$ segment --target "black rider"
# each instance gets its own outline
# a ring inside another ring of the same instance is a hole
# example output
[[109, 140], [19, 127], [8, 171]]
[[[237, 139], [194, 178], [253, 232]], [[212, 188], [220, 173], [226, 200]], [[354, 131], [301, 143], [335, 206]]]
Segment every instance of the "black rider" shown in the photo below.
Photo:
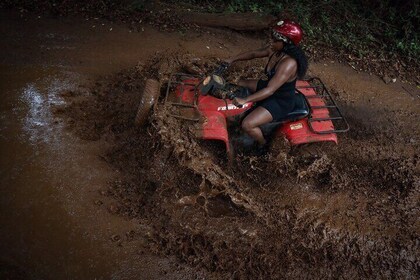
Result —
[[232, 102], [236, 105], [242, 105], [248, 102], [256, 102], [257, 107], [243, 120], [242, 125], [243, 130], [256, 140], [260, 147], [266, 146], [266, 141], [259, 126], [273, 121], [277, 121], [283, 118], [294, 109], [295, 103], [293, 96], [295, 93], [295, 87], [297, 78], [303, 78], [307, 70], [308, 66], [307, 58], [302, 50], [298, 45], [302, 38], [302, 28], [296, 23], [290, 20], [278, 21], [271, 29], [270, 43], [267, 47], [242, 53], [225, 61], [230, 64], [239, 61], [265, 57], [270, 57], [265, 68], [265, 73], [268, 79], [252, 80], [239, 80], [238, 85], [249, 88], [253, 94], [245, 98], [235, 98]]

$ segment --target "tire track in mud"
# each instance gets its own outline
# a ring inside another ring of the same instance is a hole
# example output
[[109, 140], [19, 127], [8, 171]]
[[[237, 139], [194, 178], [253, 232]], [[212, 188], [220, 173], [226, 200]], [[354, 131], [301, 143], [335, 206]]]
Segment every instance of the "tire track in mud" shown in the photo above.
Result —
[[[116, 197], [119, 214], [140, 219], [153, 230], [149, 235], [150, 248], [158, 253], [178, 256], [180, 260], [221, 274], [223, 278], [334, 278], [339, 275], [350, 278], [399, 278], [414, 279], [419, 277], [419, 175], [418, 144], [408, 142], [412, 137], [408, 131], [401, 131], [410, 115], [399, 114], [390, 125], [377, 127], [361, 118], [362, 106], [339, 99], [348, 115], [350, 124], [358, 128], [341, 137], [341, 148], [333, 148], [310, 155], [293, 155], [282, 144], [265, 158], [239, 157], [236, 165], [230, 167], [214, 158], [214, 154], [194, 139], [194, 127], [169, 117], [160, 104], [151, 118], [151, 127], [139, 129], [133, 125], [139, 93], [146, 78], [158, 78], [163, 84], [173, 69], [208, 69], [215, 66], [215, 60], [194, 60], [191, 55], [178, 55], [175, 59], [170, 55], [164, 58], [154, 58], [142, 65], [114, 76], [107, 82], [88, 89], [89, 94], [71, 92], [70, 103], [63, 113], [80, 127], [69, 126], [81, 136], [106, 139], [114, 147], [104, 155], [109, 164], [122, 171], [124, 182], [114, 184], [107, 193]], [[248, 72], [233, 71], [227, 74], [231, 77], [253, 76], [260, 65], [253, 65]], [[377, 121], [386, 120], [390, 112], [382, 109]]]

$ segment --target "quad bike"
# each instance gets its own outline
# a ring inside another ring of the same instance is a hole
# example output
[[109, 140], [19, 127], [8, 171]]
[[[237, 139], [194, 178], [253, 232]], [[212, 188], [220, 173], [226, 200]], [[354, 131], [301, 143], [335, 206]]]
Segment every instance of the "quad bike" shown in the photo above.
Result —
[[[236, 107], [231, 101], [236, 97], [244, 98], [251, 93], [247, 89], [230, 83], [226, 83], [222, 76], [228, 65], [222, 64], [214, 73], [206, 77], [182, 73], [172, 74], [168, 82], [164, 98], [164, 106], [168, 106], [173, 117], [197, 123], [196, 137], [206, 140], [214, 140], [223, 142], [229, 157], [233, 155], [233, 150], [238, 148], [239, 143], [247, 143], [252, 145], [252, 139], [244, 133], [238, 135], [240, 124], [241, 120], [255, 107], [252, 101]], [[329, 142], [337, 144], [337, 133], [349, 131], [349, 126], [326, 87], [319, 78], [313, 78], [306, 80], [297, 80], [295, 99], [295, 109], [287, 115], [285, 119], [260, 126], [266, 139], [286, 138], [292, 147], [298, 147], [310, 143]], [[142, 125], [146, 122], [149, 112], [160, 93], [159, 81], [148, 79], [141, 100], [136, 119], [136, 124]], [[240, 138], [248, 141], [233, 141]]]

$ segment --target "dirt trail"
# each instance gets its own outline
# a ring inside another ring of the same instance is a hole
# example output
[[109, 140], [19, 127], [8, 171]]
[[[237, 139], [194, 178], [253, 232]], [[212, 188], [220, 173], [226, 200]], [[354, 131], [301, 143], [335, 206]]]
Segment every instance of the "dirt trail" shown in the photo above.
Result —
[[[114, 73], [90, 81], [82, 80], [83, 86], [63, 88], [54, 96], [65, 102], [44, 104], [57, 122], [64, 124], [63, 137], [77, 142], [78, 152], [75, 162], [90, 166], [102, 179], [94, 180], [89, 193], [84, 189], [66, 187], [56, 190], [58, 203], [74, 191], [71, 202], [81, 230], [92, 227], [99, 232], [93, 239], [110, 239], [103, 252], [112, 252], [112, 258], [127, 257], [118, 269], [110, 272], [114, 278], [131, 278], [138, 273], [157, 278], [202, 278], [213, 279], [330, 278], [398, 278], [419, 279], [419, 198], [420, 188], [419, 137], [419, 101], [416, 89], [405, 85], [414, 96], [407, 93], [399, 83], [386, 85], [378, 78], [330, 61], [311, 64], [310, 75], [320, 76], [335, 96], [350, 124], [351, 131], [339, 137], [339, 145], [321, 150], [310, 155], [299, 155], [291, 152], [281, 143], [265, 157], [238, 156], [236, 163], [230, 166], [225, 158], [223, 149], [207, 145], [193, 138], [193, 125], [171, 118], [160, 103], [147, 126], [142, 128], [134, 126], [134, 118], [145, 79], [150, 77], [159, 78], [163, 84], [173, 70], [186, 70], [194, 62], [199, 69], [209, 70], [217, 64], [216, 57], [223, 57], [251, 46], [260, 46], [262, 42], [225, 31], [214, 31], [204, 34], [168, 34], [146, 29], [144, 36], [134, 37], [123, 27], [95, 25], [107, 31], [106, 35], [91, 35], [92, 23], [80, 23], [91, 30], [81, 35], [87, 41], [79, 46], [67, 22], [54, 31], [70, 35], [62, 40], [54, 36], [48, 38], [51, 52], [39, 53], [29, 47], [17, 52], [18, 62], [30, 61], [35, 64], [45, 61], [90, 77], [100, 74]], [[262, 70], [260, 63], [243, 63], [228, 72], [228, 79], [234, 80], [240, 77], [257, 77]], [[64, 175], [77, 174], [77, 167], [67, 174], [63, 171], [55, 174], [57, 181]], [[0, 42], [10, 54], [14, 48], [5, 40]], [[33, 27], [38, 32], [45, 29], [51, 21]], [[17, 63], [4, 55], [2, 64]], [[39, 47], [43, 38], [30, 38]], [[83, 211], [96, 212], [89, 219]], [[162, 52], [156, 53], [156, 44], [162, 45]], [[59, 127], [51, 123], [52, 131], [57, 132]], [[59, 157], [70, 151], [60, 149]], [[108, 48], [101, 48], [107, 41], [112, 45]], [[74, 176], [77, 183], [84, 180]], [[58, 213], [57, 220], [66, 215]], [[27, 25], [20, 32], [30, 29]], [[11, 38], [14, 34], [5, 32]]]

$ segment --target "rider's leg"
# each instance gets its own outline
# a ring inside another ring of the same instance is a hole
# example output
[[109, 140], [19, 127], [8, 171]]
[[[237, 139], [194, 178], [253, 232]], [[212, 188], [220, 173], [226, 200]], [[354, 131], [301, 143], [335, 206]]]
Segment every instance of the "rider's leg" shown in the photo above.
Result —
[[242, 79], [238, 81], [237, 85], [248, 88], [253, 94], [256, 91], [258, 80], [254, 79], [248, 80], [244, 80]]
[[269, 111], [266, 109], [262, 107], [258, 107], [255, 109], [243, 120], [242, 125], [242, 129], [247, 133], [261, 145], [265, 145], [266, 141], [260, 128], [258, 127], [260, 126], [267, 123], [272, 122], [273, 118]]

